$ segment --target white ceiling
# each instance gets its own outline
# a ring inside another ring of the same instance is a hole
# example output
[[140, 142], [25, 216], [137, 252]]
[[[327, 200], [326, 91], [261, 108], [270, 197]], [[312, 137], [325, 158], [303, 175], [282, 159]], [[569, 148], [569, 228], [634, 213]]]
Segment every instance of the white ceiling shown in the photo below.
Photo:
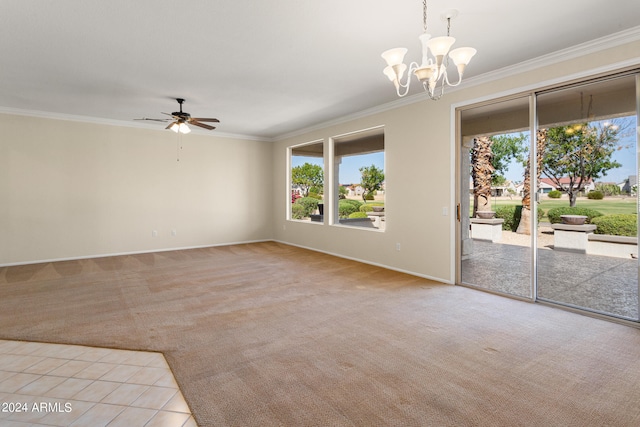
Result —
[[[133, 118], [163, 117], [160, 112], [177, 111], [176, 97], [186, 98], [184, 110], [198, 117], [218, 117], [221, 121], [216, 132], [269, 139], [397, 100], [393, 86], [381, 72], [385, 64], [379, 54], [386, 49], [401, 46], [409, 48], [408, 59], [418, 61], [420, 48], [417, 37], [422, 32], [422, 2], [418, 0], [260, 0], [169, 0], [0, 0], [0, 109], [7, 111], [42, 112], [133, 123]], [[446, 23], [439, 16], [445, 9], [459, 9], [459, 15], [452, 23], [452, 34], [458, 41], [454, 47], [469, 45], [478, 49], [464, 77], [473, 77], [637, 26], [640, 18], [640, 0], [485, 0], [429, 0], [429, 32], [435, 36], [446, 33]], [[163, 128], [163, 123], [146, 122], [145, 126]]]

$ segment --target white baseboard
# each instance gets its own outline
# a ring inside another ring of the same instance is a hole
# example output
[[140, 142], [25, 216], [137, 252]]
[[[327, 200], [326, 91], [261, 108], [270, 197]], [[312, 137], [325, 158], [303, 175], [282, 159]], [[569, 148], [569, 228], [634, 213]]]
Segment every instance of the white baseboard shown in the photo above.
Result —
[[159, 249], [135, 251], [115, 253], [94, 254], [90, 255], [82, 256], [36, 260], [21, 262], [0, 264], [0, 267], [7, 267], [23, 265], [35, 264], [65, 261], [72, 261], [86, 259], [107, 257], [133, 255], [139, 254], [163, 252], [182, 250], [196, 249], [212, 247], [236, 245], [243, 244], [258, 243], [272, 241], [272, 239], [264, 239], [260, 240], [254, 240], [222, 243], [216, 244], [181, 247], [165, 248]]
[[341, 254], [321, 250], [314, 248], [273, 239], [272, 241], [283, 244], [297, 247], [333, 256], [358, 262], [383, 268], [414, 276], [439, 282], [444, 284], [455, 285], [452, 281], [407, 270], [401, 269], [387, 265], [353, 257], [346, 256]]

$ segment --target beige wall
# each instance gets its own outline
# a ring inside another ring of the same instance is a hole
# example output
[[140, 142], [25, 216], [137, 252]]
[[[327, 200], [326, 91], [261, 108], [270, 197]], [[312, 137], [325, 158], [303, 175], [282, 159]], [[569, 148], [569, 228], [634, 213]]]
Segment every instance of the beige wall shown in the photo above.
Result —
[[[183, 138], [180, 162], [176, 161], [177, 136], [171, 132], [0, 114], [0, 265], [90, 256], [273, 239], [368, 262], [448, 282], [454, 282], [455, 217], [455, 154], [451, 120], [454, 106], [571, 78], [630, 62], [640, 63], [640, 42], [635, 41], [612, 49], [449, 93], [440, 102], [424, 101], [330, 126], [273, 143], [191, 134]], [[286, 162], [288, 146], [331, 137], [381, 125], [385, 126], [386, 174], [386, 232], [381, 232], [285, 220], [289, 197]]]
[[[47, 260], [220, 244], [270, 239], [272, 235], [271, 175], [271, 143], [192, 134], [182, 137], [182, 148], [177, 162], [178, 135], [172, 132], [0, 114], [0, 265]], [[157, 231], [157, 237], [152, 236], [153, 229]]]
[[[281, 241], [364, 261], [451, 283], [455, 281], [455, 222], [453, 213], [455, 204], [455, 149], [452, 120], [455, 107], [477, 101], [571, 79], [618, 65], [640, 64], [640, 42], [633, 42], [602, 52], [586, 55], [553, 65], [524, 72], [489, 83], [481, 84], [453, 92], [436, 102], [427, 100], [392, 110], [317, 130], [277, 142], [272, 156], [275, 167], [274, 184], [276, 193], [274, 239]], [[327, 145], [330, 137], [379, 125], [385, 125], [386, 231], [382, 232], [285, 220], [288, 199], [286, 185], [286, 159], [288, 146], [323, 139]], [[443, 216], [443, 208], [448, 209], [448, 216]], [[395, 250], [398, 242], [402, 250]]]

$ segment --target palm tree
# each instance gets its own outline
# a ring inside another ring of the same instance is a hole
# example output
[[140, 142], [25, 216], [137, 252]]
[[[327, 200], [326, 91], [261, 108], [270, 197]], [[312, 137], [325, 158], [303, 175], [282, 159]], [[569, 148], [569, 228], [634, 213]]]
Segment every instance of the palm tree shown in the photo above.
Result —
[[[523, 193], [521, 217], [516, 233], [530, 235], [531, 217], [531, 194], [530, 165], [530, 158], [528, 158], [524, 173]], [[541, 129], [537, 131], [536, 144], [536, 163], [537, 167], [536, 180], [537, 186], [539, 186], [542, 169], [542, 162], [547, 140], [547, 129]]]
[[475, 217], [477, 211], [487, 211], [491, 210], [490, 205], [491, 187], [492, 177], [494, 170], [492, 163], [493, 155], [491, 147], [493, 142], [489, 137], [483, 136], [478, 138], [474, 138], [474, 144], [471, 153], [471, 159], [474, 201], [473, 206], [473, 216]]

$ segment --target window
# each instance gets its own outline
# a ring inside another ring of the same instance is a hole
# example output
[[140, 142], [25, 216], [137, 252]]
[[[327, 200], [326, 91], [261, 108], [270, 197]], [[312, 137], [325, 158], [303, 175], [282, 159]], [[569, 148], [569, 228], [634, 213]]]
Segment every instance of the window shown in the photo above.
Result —
[[332, 194], [333, 202], [332, 207], [333, 217], [332, 224], [373, 229], [384, 231], [386, 222], [385, 211], [385, 199], [384, 130], [381, 126], [371, 129], [334, 137], [333, 142], [333, 167]]
[[324, 171], [324, 156], [323, 141], [316, 141], [292, 147], [289, 149], [290, 167], [289, 176], [291, 197], [288, 203], [288, 219], [323, 223]]

